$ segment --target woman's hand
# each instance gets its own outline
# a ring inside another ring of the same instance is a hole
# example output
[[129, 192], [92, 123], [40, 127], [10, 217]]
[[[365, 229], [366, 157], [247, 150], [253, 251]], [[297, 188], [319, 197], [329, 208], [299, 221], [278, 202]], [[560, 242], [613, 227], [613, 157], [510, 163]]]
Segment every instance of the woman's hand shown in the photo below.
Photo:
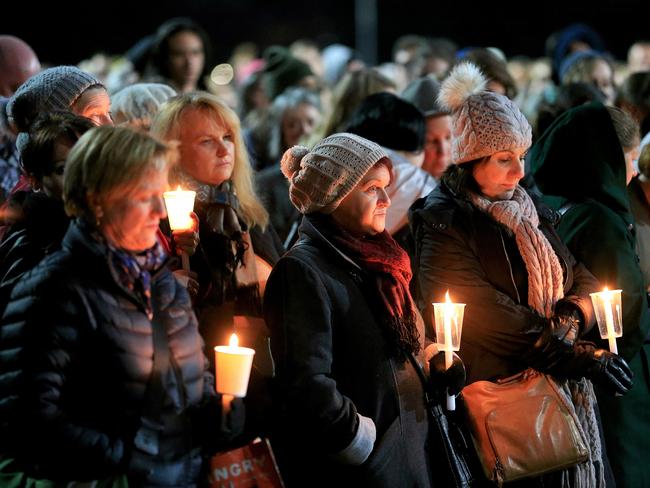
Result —
[[200, 242], [198, 228], [199, 230], [199, 220], [197, 215], [193, 212], [190, 214], [193, 223], [192, 227], [188, 229], [178, 230], [174, 230], [172, 233], [172, 237], [176, 250], [177, 254], [185, 253], [190, 256], [194, 254]]

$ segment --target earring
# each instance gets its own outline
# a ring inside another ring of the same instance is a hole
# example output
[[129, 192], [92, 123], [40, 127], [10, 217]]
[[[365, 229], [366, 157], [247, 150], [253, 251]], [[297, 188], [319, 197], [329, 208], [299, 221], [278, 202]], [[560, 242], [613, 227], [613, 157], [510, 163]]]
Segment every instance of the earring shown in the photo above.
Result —
[[97, 227], [99, 227], [101, 223], [101, 221], [103, 217], [104, 216], [102, 207], [98, 204], [95, 208], [95, 222]]

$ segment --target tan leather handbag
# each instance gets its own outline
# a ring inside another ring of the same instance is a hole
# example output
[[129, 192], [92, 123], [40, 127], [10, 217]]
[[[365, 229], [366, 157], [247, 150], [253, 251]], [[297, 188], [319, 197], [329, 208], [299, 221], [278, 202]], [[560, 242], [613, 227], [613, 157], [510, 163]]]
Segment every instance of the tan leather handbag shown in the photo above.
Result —
[[470, 431], [486, 476], [499, 484], [524, 478], [537, 476], [579, 464], [587, 460], [590, 454], [573, 409], [568, 406], [555, 381], [550, 377], [529, 368], [523, 372], [495, 383], [487, 381], [479, 381], [464, 387], [462, 394], [465, 403]]

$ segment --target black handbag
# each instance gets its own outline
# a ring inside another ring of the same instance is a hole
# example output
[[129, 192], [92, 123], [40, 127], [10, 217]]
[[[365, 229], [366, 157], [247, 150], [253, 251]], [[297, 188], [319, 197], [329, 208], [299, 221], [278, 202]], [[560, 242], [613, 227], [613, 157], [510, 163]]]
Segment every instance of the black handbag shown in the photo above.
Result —
[[[475, 476], [476, 468], [471, 469], [472, 465], [476, 467], [477, 457], [472, 445], [468, 443], [460, 425], [450, 416], [446, 414], [436, 396], [431, 390], [422, 368], [413, 355], [409, 353], [409, 359], [423, 384], [424, 397], [429, 417], [429, 443], [428, 447], [430, 460], [430, 466], [441, 486], [461, 488], [467, 488], [477, 486], [479, 482], [479, 477]], [[442, 467], [440, 463], [446, 463]]]

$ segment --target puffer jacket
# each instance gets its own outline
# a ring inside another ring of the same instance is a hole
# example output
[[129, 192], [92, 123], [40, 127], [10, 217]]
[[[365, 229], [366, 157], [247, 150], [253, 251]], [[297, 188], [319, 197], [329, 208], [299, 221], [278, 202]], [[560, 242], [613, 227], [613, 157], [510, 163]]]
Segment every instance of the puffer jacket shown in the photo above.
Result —
[[[31, 476], [61, 481], [99, 479], [118, 474], [127, 474], [135, 485], [158, 486], [194, 486], [198, 478], [207, 438], [219, 439], [220, 409], [188, 294], [164, 265], [152, 274], [151, 289], [153, 320], [148, 319], [144, 305], [138, 297], [120, 284], [116, 271], [107, 257], [107, 246], [92, 237], [84, 223], [73, 222], [70, 226], [59, 251], [49, 256], [25, 275], [14, 288], [0, 325], [0, 447], [6, 455], [17, 458]], [[164, 393], [159, 419], [147, 419], [159, 423], [157, 454], [143, 452], [133, 444], [143, 422], [154, 355], [153, 329], [156, 325], [165, 329], [169, 350], [170, 366], [162, 381]]]

